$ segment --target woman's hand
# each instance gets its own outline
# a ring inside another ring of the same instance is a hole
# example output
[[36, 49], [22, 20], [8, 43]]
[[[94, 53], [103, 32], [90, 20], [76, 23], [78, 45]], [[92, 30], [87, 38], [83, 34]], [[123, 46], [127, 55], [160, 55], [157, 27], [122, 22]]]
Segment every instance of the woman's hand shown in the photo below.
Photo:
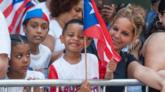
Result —
[[108, 62], [106, 70], [105, 79], [113, 79], [113, 73], [116, 69], [117, 65], [117, 62], [113, 59], [109, 62]]
[[108, 62], [107, 67], [107, 71], [113, 71], [114, 72], [115, 71], [117, 66], [117, 61], [116, 63], [115, 59], [112, 58], [110, 62]]

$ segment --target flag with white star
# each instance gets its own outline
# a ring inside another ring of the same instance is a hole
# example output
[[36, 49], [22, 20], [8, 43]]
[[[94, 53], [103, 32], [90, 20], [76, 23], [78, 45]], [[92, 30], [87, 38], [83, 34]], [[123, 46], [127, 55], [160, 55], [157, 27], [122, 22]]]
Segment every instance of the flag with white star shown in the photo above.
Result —
[[105, 23], [104, 22], [104, 21], [99, 13], [99, 12], [94, 1], [95, 0], [84, 0], [83, 15], [84, 29], [84, 35], [88, 37], [92, 37], [94, 40], [96, 45], [95, 45], [97, 50], [97, 54], [98, 54], [100, 60], [102, 61], [109, 62], [112, 58], [112, 57], [118, 62], [119, 62], [121, 58], [120, 56], [113, 48], [112, 40]]

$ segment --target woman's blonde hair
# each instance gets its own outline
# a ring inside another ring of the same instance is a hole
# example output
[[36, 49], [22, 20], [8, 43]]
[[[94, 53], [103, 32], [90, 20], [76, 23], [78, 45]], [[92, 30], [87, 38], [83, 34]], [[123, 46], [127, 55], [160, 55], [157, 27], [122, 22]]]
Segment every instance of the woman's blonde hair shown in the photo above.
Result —
[[142, 29], [144, 25], [144, 20], [146, 13], [144, 9], [140, 6], [128, 4], [127, 6], [119, 10], [116, 14], [112, 22], [111, 21], [111, 25], [113, 25], [115, 21], [119, 18], [123, 17], [129, 19], [133, 26], [134, 31], [133, 29], [133, 32], [134, 36], [137, 37], [139, 36], [142, 31]]

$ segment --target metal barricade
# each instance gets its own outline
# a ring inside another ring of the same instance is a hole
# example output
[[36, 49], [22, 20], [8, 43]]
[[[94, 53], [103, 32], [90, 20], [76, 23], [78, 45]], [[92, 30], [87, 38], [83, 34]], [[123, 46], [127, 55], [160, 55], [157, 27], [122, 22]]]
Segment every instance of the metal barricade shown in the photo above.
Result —
[[[23, 87], [25, 86], [32, 87], [30, 92], [33, 92], [33, 87], [37, 87], [50, 86], [56, 85], [57, 86], [68, 86], [81, 85], [81, 84], [83, 80], [52, 80], [46, 79], [48, 80], [1, 80], [0, 83], [0, 87]], [[114, 79], [112, 80], [88, 80], [91, 86], [102, 86], [106, 87], [107, 86], [125, 86], [125, 92], [127, 92], [127, 86], [131, 86], [144, 85], [137, 80], [135, 79]], [[8, 92], [6, 88], [4, 92]]]

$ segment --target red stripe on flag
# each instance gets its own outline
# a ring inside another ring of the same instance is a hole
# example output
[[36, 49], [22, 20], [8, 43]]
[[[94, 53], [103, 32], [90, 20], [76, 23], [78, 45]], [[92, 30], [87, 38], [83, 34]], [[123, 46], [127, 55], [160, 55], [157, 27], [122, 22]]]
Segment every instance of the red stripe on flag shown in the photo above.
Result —
[[10, 14], [12, 12], [13, 8], [12, 4], [10, 4], [3, 12], [4, 16], [7, 18]]
[[[104, 52], [107, 46], [106, 45], [105, 40], [103, 36], [102, 34], [98, 40], [97, 47], [98, 54], [100, 58], [101, 61], [105, 61], [104, 58]], [[101, 31], [101, 30], [100, 29], [100, 31]]]
[[0, 0], [0, 5], [2, 2], [2, 0]]
[[[16, 29], [16, 30], [15, 34], [19, 34], [20, 33], [20, 29], [22, 28], [20, 28], [22, 24], [21, 25], [22, 21], [19, 21], [19, 23]], [[20, 20], [22, 20], [23, 16], [22, 16]]]
[[[95, 13], [99, 23], [102, 28], [102, 30], [101, 30], [107, 39], [107, 42], [112, 46], [113, 46], [111, 38], [111, 36], [109, 36], [109, 33], [107, 29], [106, 25], [104, 21], [99, 13], [99, 11], [98, 11], [96, 6], [94, 2], [94, 0], [91, 0]], [[112, 48], [113, 50], [113, 47]]]
[[[95, 25], [95, 26], [90, 27], [86, 29], [83, 33], [85, 36], [95, 38], [100, 38], [100, 33], [101, 35], [100, 30], [101, 30], [99, 26]], [[91, 30], [92, 30], [92, 31], [91, 32]]]
[[105, 47], [102, 42], [98, 40], [97, 45], [97, 52], [100, 60], [103, 61], [104, 61], [104, 55], [103, 52], [104, 54], [104, 49]]
[[106, 54], [106, 57], [109, 61], [107, 61], [105, 62], [109, 62], [110, 61], [112, 57], [112, 54], [106, 44], [106, 39], [104, 39], [103, 35], [99, 40], [97, 45], [98, 47], [98, 54], [99, 56], [102, 61], [105, 61], [105, 57]]
[[15, 25], [16, 23], [16, 22], [20, 16], [20, 15], [23, 11], [24, 10], [26, 5], [30, 0], [24, 0], [23, 4], [22, 4], [16, 12], [11, 23], [9, 27], [9, 32], [11, 33], [13, 28], [15, 28], [13, 27], [17, 25]]
[[[22, 21], [19, 21], [19, 23], [16, 29], [16, 32], [14, 33], [19, 34], [20, 33], [21, 25], [22, 25]], [[26, 7], [26, 9], [23, 14], [32, 7], [33, 6], [28, 6], [30, 7]], [[20, 20], [22, 20], [23, 16], [22, 15]]]
[[[100, 30], [103, 35], [103, 38], [107, 40], [108, 44], [110, 45], [112, 50], [114, 50], [114, 48], [112, 42], [111, 36], [110, 36], [105, 23], [104, 20], [103, 21], [101, 14], [100, 16], [98, 9], [97, 11], [97, 7], [94, 0], [91, 0], [92, 5], [94, 10], [99, 23], [102, 29], [103, 30]], [[116, 61], [120, 61], [121, 60], [121, 56], [120, 58], [119, 54], [116, 53], [114, 54], [115, 51], [112, 51], [111, 53]], [[116, 57], [116, 55], [117, 55], [117, 56]]]
[[112, 59], [112, 54], [108, 48], [105, 48], [105, 53], [107, 58], [110, 60]]

